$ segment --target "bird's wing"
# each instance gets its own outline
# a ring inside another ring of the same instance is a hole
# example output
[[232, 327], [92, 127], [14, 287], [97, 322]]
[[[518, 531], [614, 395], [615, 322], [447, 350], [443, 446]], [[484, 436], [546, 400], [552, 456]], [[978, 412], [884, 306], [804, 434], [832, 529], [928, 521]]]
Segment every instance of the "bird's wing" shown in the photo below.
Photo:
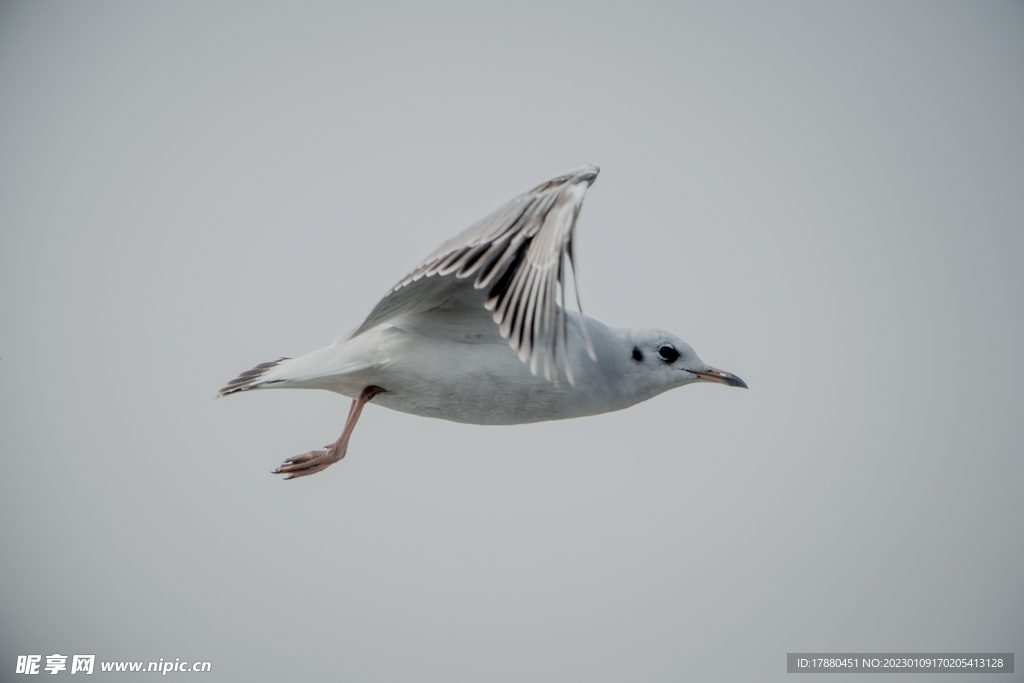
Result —
[[[500, 333], [535, 375], [541, 367], [547, 380], [555, 379], [556, 358], [560, 350], [567, 378], [573, 382], [564, 347], [567, 343], [565, 304], [566, 259], [575, 272], [573, 249], [574, 230], [586, 190], [600, 173], [597, 166], [587, 165], [560, 174], [523, 193], [443, 244], [389, 291], [351, 337], [401, 316], [424, 314], [437, 308], [447, 300], [475, 298], [465, 289], [486, 290], [483, 306], [497, 325]], [[588, 354], [595, 356], [587, 339]]]

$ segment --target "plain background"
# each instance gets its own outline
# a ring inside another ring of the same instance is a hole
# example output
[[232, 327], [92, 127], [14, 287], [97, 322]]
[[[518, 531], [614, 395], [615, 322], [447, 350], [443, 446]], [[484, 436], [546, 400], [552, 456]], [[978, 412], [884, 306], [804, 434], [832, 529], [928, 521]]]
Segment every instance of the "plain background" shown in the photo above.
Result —
[[[6, 3], [0, 9], [0, 680], [12, 679], [17, 654], [96, 654], [99, 660], [211, 660], [209, 680], [490, 681], [783, 681], [787, 651], [1024, 652], [1024, 4], [1018, 2], [550, 3]], [[313, 478], [284, 483], [269, 473], [283, 459], [334, 440], [349, 402], [328, 392], [263, 392], [211, 401], [224, 382], [259, 362], [318, 349], [357, 325], [386, 289], [442, 241], [527, 187], [582, 162], [603, 165], [581, 215], [578, 237], [584, 310], [608, 324], [664, 327], [688, 341], [707, 362], [742, 376], [751, 390], [692, 385], [620, 413], [528, 427], [473, 427], [367, 408], [344, 462]]]

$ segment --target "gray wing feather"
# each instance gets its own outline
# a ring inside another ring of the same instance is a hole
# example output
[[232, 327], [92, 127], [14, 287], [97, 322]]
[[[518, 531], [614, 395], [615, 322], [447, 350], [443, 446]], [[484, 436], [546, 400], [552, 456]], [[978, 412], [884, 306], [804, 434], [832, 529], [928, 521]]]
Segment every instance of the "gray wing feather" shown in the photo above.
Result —
[[[501, 334], [535, 375], [542, 368], [546, 378], [553, 380], [559, 351], [567, 342], [565, 303], [566, 260], [576, 273], [572, 247], [575, 228], [586, 190], [600, 173], [597, 166], [587, 165], [560, 174], [525, 192], [447, 241], [390, 290], [355, 332], [353, 337], [399, 316], [422, 313], [437, 307], [456, 293], [451, 287], [461, 288], [471, 284], [476, 289], [487, 289], [485, 304]], [[564, 347], [561, 354], [567, 378], [573, 382]], [[588, 353], [594, 358], [594, 352], [584, 332]], [[561, 290], [562, 306], [556, 300]]]

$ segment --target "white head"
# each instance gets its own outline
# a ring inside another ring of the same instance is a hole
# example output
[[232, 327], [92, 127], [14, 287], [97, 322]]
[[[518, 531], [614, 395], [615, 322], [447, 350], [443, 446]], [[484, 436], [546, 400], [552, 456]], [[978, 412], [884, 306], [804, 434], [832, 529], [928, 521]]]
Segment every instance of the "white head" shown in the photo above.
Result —
[[624, 346], [619, 346], [618, 353], [628, 357], [630, 373], [649, 394], [653, 396], [673, 388], [696, 382], [709, 382], [747, 388], [745, 382], [733, 374], [716, 369], [703, 362], [690, 346], [675, 336], [661, 330], [640, 328], [636, 329], [622, 330]]

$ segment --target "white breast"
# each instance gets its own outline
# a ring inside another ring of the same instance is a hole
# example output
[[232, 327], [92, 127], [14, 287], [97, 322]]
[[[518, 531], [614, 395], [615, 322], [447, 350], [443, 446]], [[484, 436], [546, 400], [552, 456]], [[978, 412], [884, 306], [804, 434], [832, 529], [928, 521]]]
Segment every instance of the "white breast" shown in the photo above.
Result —
[[575, 386], [563, 380], [556, 383], [534, 375], [502, 338], [482, 342], [454, 343], [449, 339], [436, 338], [417, 330], [391, 329], [380, 351], [387, 359], [374, 373], [374, 383], [387, 391], [374, 399], [374, 403], [407, 413], [475, 424], [516, 424], [586, 416], [621, 409], [649, 397], [637, 395], [624, 375], [629, 366], [613, 356], [615, 331], [588, 318], [588, 331], [597, 348], [598, 361], [591, 360], [584, 350], [577, 323], [570, 325], [570, 361], [575, 377]]

